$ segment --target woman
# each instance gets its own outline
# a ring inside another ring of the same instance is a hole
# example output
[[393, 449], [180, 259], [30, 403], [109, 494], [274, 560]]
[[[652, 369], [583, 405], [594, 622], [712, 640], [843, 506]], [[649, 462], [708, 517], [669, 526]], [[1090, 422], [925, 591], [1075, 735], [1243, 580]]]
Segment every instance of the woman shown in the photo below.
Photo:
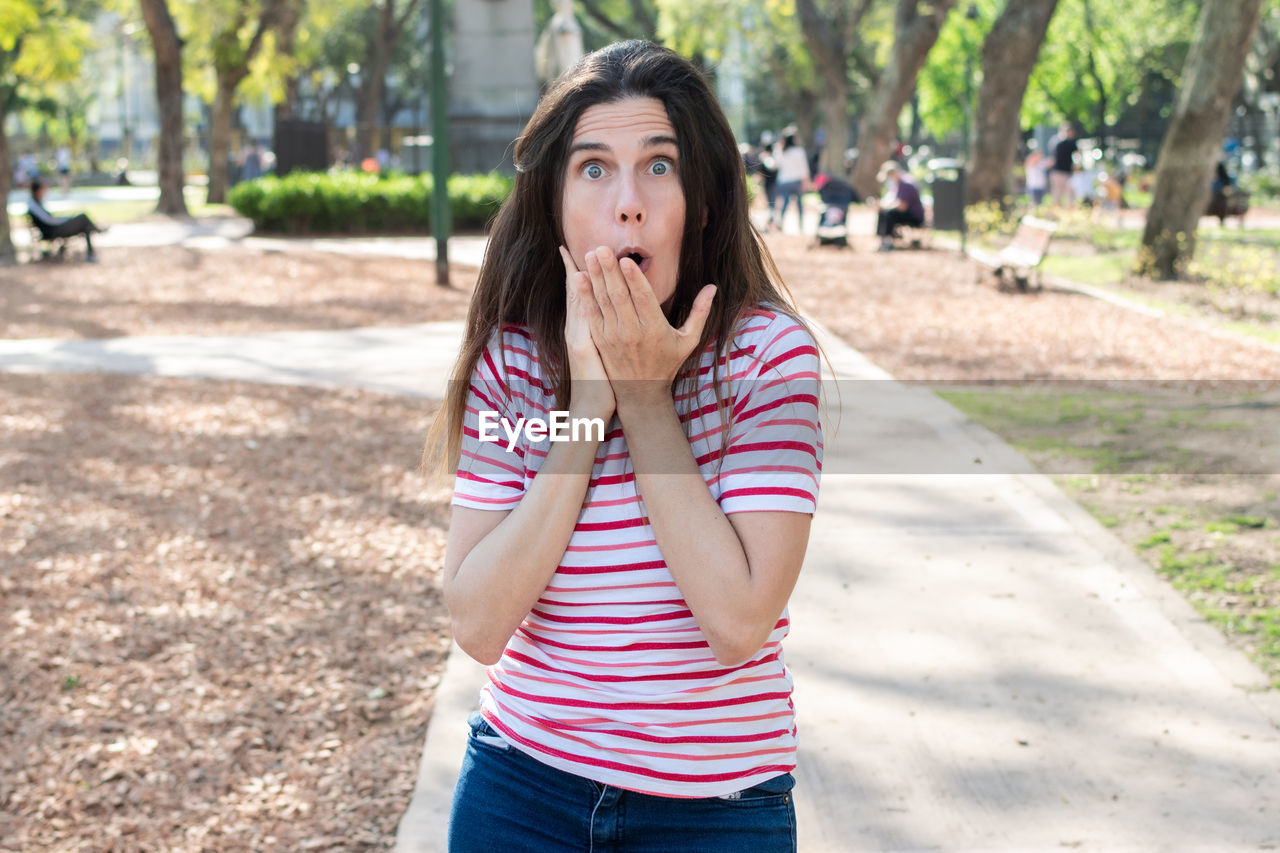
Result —
[[884, 193], [879, 202], [876, 233], [880, 238], [879, 252], [889, 251], [893, 249], [895, 236], [901, 226], [922, 227], [924, 220], [924, 210], [921, 197], [913, 179], [900, 168], [893, 160], [884, 162], [876, 177], [884, 186]]
[[777, 217], [778, 228], [783, 228], [786, 211], [790, 202], [794, 197], [800, 229], [803, 233], [803, 212], [802, 193], [810, 187], [811, 175], [807, 155], [804, 148], [800, 146], [794, 133], [786, 133], [782, 143], [782, 149], [777, 161], [778, 171], [776, 193], [781, 202], [781, 208]]
[[1029, 152], [1024, 160], [1025, 187], [1032, 207], [1038, 207], [1042, 202], [1048, 187], [1048, 179], [1044, 154], [1036, 148], [1036, 142], [1031, 139]]
[[[794, 850], [793, 778], [795, 739], [790, 679], [779, 650], [789, 626], [785, 605], [799, 572], [815, 504], [821, 451], [817, 412], [818, 354], [811, 335], [789, 309], [776, 270], [749, 223], [744, 169], [727, 122], [697, 69], [669, 50], [634, 40], [591, 53], [549, 90], [516, 145], [516, 187], [495, 221], [441, 426], [457, 473], [444, 572], [444, 591], [459, 646], [490, 668], [455, 794], [449, 832], [452, 851], [535, 850]], [[508, 428], [567, 411], [570, 418], [607, 422], [607, 429], [563, 442]], [[494, 417], [504, 420], [501, 441], [481, 440]]]

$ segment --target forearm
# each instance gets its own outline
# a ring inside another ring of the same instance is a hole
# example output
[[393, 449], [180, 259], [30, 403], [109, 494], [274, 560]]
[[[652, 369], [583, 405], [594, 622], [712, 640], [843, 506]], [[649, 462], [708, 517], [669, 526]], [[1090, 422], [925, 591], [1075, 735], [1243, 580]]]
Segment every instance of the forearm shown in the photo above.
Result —
[[505, 646], [551, 580], [565, 552], [582, 508], [599, 442], [592, 441], [552, 442], [547, 456], [529, 488], [515, 508], [469, 552], [445, 583], [445, 598], [453, 622], [455, 638], [466, 652], [485, 664], [496, 662]]
[[620, 401], [619, 411], [637, 479], [637, 485], [656, 540], [676, 584], [718, 660], [724, 663], [740, 663], [755, 653], [764, 644], [779, 614], [754, 573], [741, 539], [707, 487], [669, 397], [664, 404], [637, 405], [626, 410]]

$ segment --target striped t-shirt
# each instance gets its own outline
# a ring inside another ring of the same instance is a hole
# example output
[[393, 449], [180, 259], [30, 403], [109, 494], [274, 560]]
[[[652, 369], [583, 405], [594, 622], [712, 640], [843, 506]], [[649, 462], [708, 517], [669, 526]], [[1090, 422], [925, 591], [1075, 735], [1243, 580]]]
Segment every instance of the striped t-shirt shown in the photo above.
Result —
[[[481, 698], [481, 713], [512, 745], [553, 767], [609, 785], [656, 795], [687, 797], [720, 796], [750, 787], [795, 768], [796, 737], [791, 680], [780, 650], [790, 622], [785, 609], [763, 647], [744, 665], [727, 667], [717, 662], [664, 562], [639, 495], [622, 428], [615, 415], [598, 450], [581, 514], [556, 573], [489, 673]], [[814, 512], [823, 453], [818, 414], [819, 356], [812, 336], [788, 314], [756, 310], [745, 317], [718, 371], [721, 394], [732, 410], [727, 453], [721, 453], [724, 437], [711, 378], [715, 347], [704, 352], [698, 394], [676, 394], [677, 409], [708, 488], [725, 514], [758, 511]], [[514, 426], [517, 417], [546, 419], [555, 406], [554, 390], [545, 384], [533, 339], [524, 329], [509, 326], [495, 335], [472, 377], [453, 504], [477, 509], [514, 509], [539, 469], [550, 444], [522, 439], [510, 452], [505, 431], [499, 443], [478, 441], [479, 413], [497, 412]]]

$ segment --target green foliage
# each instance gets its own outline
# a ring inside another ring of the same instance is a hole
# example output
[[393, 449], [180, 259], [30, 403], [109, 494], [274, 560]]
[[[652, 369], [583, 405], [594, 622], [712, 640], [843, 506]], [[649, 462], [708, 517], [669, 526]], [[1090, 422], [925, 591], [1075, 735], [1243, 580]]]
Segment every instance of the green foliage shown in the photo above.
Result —
[[[352, 67], [362, 79], [381, 25], [380, 6], [354, 0], [310, 0], [297, 33], [294, 54], [295, 70], [323, 100], [355, 83]], [[388, 115], [421, 97], [430, 85], [428, 44], [414, 37], [421, 26], [426, 33], [424, 18], [429, 17], [429, 3], [419, 4], [400, 37], [396, 40], [389, 58], [384, 95]], [[405, 3], [401, 0], [395, 4], [399, 15]]]
[[262, 0], [170, 0], [170, 9], [183, 39], [184, 88], [208, 102], [212, 102], [217, 88], [216, 75], [248, 67], [249, 77], [236, 93], [268, 94], [276, 101], [282, 99], [284, 75], [296, 65], [291, 58], [278, 56], [274, 36], [269, 34], [252, 57], [247, 54], [262, 11]]
[[514, 185], [514, 178], [496, 173], [470, 175], [453, 175], [449, 177], [448, 188], [453, 224], [457, 227], [481, 227], [487, 224], [510, 193]]
[[44, 87], [73, 79], [79, 72], [81, 59], [90, 42], [88, 22], [73, 15], [76, 10], [64, 0], [3, 0], [0, 4], [0, 97], [5, 99], [9, 108], [16, 107], [21, 99], [32, 103], [48, 97]]
[[1007, 208], [995, 201], [967, 205], [965, 209], [965, 223], [968, 230], [978, 242], [989, 243], [1000, 237], [1012, 235], [1016, 229], [1018, 221], [1017, 215], [1013, 213], [1011, 208]]
[[1261, 171], [1241, 176], [1238, 183], [1242, 189], [1250, 193], [1252, 205], [1271, 205], [1280, 204], [1280, 170], [1273, 169], [1269, 171]]
[[1145, 539], [1137, 543], [1139, 548], [1150, 548], [1158, 545], [1162, 545], [1171, 542], [1171, 535], [1168, 530], [1157, 530], [1150, 535]]
[[[575, 16], [582, 29], [584, 46], [587, 51], [591, 51], [621, 39], [634, 38], [659, 41], [659, 0], [576, 0]], [[534, 0], [534, 15], [537, 32], [541, 33], [554, 12], [551, 0]]]
[[[1174, 233], [1166, 229], [1157, 236], [1154, 247], [1145, 245], [1138, 247], [1135, 257], [1134, 274], [1141, 276], [1160, 279], [1165, 278], [1181, 278], [1186, 274], [1189, 261], [1190, 238], [1186, 232]], [[1160, 262], [1160, 248], [1173, 254], [1172, 270], [1162, 269]]]
[[1242, 515], [1229, 515], [1223, 520], [1227, 523], [1234, 525], [1238, 528], [1243, 527], [1245, 528], [1258, 529], [1268, 526], [1268, 519], [1260, 516]]
[[1136, 106], [1144, 93], [1169, 95], [1178, 84], [1182, 67], [1191, 40], [1200, 3], [1195, 0], [1128, 0], [1124, 4], [1101, 0], [1060, 0], [1023, 102], [1023, 118], [1028, 124], [1051, 123], [1064, 118], [1082, 123], [1088, 135], [1096, 133], [1102, 97], [1106, 99], [1105, 121], [1112, 125], [1126, 109]]
[[[1023, 125], [1053, 124], [1065, 118], [1081, 122], [1089, 134], [1095, 132], [1101, 99], [1106, 99], [1106, 121], [1111, 125], [1127, 110], [1136, 106], [1145, 93], [1166, 101], [1176, 85], [1190, 41], [1199, 4], [1190, 0], [1130, 0], [1122, 4], [1099, 0], [1060, 0], [1043, 44], [1022, 105]], [[1005, 5], [1003, 0], [974, 0], [978, 18], [971, 20], [960, 12], [950, 15], [919, 77], [920, 113], [928, 131], [940, 138], [962, 127], [966, 92], [976, 101], [981, 81], [981, 44]]]
[[963, 3], [948, 16], [918, 78], [921, 119], [926, 130], [940, 139], [953, 132], [959, 132], [963, 125], [966, 93], [972, 98], [972, 108], [976, 110], [981, 78], [981, 47], [988, 31], [1004, 5], [1003, 0], [976, 0], [973, 4], [978, 12], [978, 19], [970, 19], [964, 14], [968, 7]]
[[[257, 231], [296, 234], [319, 233], [415, 233], [429, 230], [433, 183], [430, 175], [382, 177], [358, 172], [344, 172], [331, 175], [322, 173], [293, 173], [284, 177], [270, 176], [237, 185], [230, 193], [229, 202], [237, 212], [252, 219]], [[513, 179], [497, 174], [451, 176], [448, 187], [454, 227], [479, 228], [486, 224], [512, 189]]]
[[703, 58], [714, 65], [723, 62], [729, 50], [740, 49], [747, 78], [753, 130], [769, 127], [775, 130], [796, 120], [796, 94], [802, 92], [816, 94], [815, 70], [801, 28], [794, 0], [658, 0], [660, 36], [668, 46], [686, 56]]
[[1203, 281], [1210, 289], [1251, 290], [1272, 294], [1280, 294], [1280, 262], [1274, 247], [1231, 244], [1201, 245], [1199, 253], [1186, 264], [1186, 273], [1193, 278]]

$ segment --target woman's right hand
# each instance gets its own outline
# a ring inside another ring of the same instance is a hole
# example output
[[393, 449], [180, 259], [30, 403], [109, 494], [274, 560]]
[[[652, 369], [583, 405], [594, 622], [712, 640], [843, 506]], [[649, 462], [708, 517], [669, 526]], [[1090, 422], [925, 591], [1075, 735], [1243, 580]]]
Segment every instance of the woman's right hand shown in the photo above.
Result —
[[590, 327], [593, 312], [600, 313], [595, 301], [589, 276], [578, 269], [568, 250], [562, 245], [559, 250], [566, 269], [566, 310], [565, 339], [571, 377], [570, 411], [573, 417], [600, 418], [608, 422], [616, 408], [616, 400], [600, 355], [591, 336]]

